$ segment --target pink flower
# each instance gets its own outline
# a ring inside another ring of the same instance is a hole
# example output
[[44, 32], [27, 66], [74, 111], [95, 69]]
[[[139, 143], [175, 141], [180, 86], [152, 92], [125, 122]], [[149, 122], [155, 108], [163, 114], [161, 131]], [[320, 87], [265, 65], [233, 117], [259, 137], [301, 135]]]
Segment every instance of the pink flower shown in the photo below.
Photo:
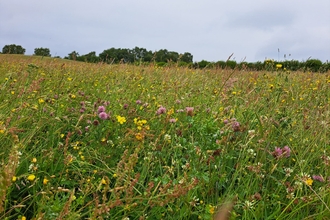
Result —
[[158, 115], [166, 113], [166, 108], [162, 106], [156, 111], [157, 116]]
[[176, 121], [177, 120], [173, 118], [168, 121], [171, 123], [175, 123]]
[[193, 116], [194, 107], [186, 107], [186, 112], [188, 116]]
[[291, 150], [288, 146], [284, 146], [282, 149], [283, 155], [286, 157], [290, 157], [290, 154]]
[[105, 107], [103, 106], [99, 106], [98, 109], [98, 113], [105, 112]]
[[232, 124], [232, 128], [234, 132], [240, 131], [240, 123], [236, 121], [235, 120]]
[[136, 103], [137, 104], [139, 105], [143, 103], [142, 102], [141, 100], [137, 100]]
[[275, 147], [275, 149], [272, 153], [272, 154], [275, 158], [279, 158], [283, 153], [282, 149], [278, 147]]
[[323, 177], [319, 175], [313, 175], [312, 178], [317, 181], [322, 182], [324, 182], [325, 181]]
[[101, 112], [100, 114], [99, 112], [99, 117], [103, 120], [109, 119], [107, 118], [109, 117], [107, 113], [103, 112]]

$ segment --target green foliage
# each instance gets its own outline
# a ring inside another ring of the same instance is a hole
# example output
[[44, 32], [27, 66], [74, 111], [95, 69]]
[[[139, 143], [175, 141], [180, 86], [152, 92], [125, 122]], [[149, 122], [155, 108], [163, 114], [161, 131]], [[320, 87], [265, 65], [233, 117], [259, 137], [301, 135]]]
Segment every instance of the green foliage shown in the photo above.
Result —
[[307, 60], [304, 64], [304, 66], [305, 70], [314, 72], [318, 72], [322, 65], [322, 61], [321, 61], [317, 59], [311, 59]]
[[287, 68], [285, 69], [292, 71], [297, 71], [301, 69], [302, 69], [303, 65], [302, 67], [302, 63], [298, 62], [300, 61], [295, 60], [291, 60], [289, 61], [287, 60], [283, 62], [283, 68]]
[[20, 45], [10, 44], [12, 45], [5, 45], [2, 50], [2, 53], [5, 54], [24, 54], [26, 50]]
[[50, 51], [50, 49], [48, 48], [44, 48], [40, 47], [42, 48], [35, 48], [34, 51], [34, 55], [39, 56], [46, 56], [50, 57], [51, 56]]
[[227, 62], [226, 60], [226, 67], [231, 69], [235, 69], [235, 68], [237, 64], [237, 62], [232, 60], [228, 60]]
[[211, 62], [204, 60], [201, 61], [196, 63], [195, 66], [198, 68], [202, 68], [200, 69], [207, 68], [211, 68], [213, 65]]

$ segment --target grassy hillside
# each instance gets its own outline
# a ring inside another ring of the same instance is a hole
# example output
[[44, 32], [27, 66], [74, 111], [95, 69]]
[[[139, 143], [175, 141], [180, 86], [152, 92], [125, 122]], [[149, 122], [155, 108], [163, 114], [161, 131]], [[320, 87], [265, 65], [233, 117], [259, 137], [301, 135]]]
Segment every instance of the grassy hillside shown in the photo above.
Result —
[[89, 64], [59, 59], [13, 55], [0, 55], [0, 170], [0, 219], [191, 219], [211, 219], [217, 210], [217, 206], [228, 200], [235, 200], [231, 219], [325, 219], [330, 216], [330, 168], [330, 128], [330, 74], [275, 71], [271, 72], [252, 72], [210, 69], [200, 70], [177, 67]]

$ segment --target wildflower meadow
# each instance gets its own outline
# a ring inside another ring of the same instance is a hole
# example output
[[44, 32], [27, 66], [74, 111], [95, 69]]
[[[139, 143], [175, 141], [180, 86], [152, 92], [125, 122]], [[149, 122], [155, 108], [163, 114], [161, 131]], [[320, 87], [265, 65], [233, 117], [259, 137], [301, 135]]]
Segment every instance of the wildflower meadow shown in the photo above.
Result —
[[227, 201], [233, 201], [232, 219], [330, 219], [330, 73], [288, 72], [278, 65], [271, 71], [257, 71], [213, 68], [199, 69], [184, 67], [174, 64], [169, 66], [120, 64], [88, 63], [46, 57], [0, 54], [0, 219], [73, 219], [212, 219], [221, 204]]

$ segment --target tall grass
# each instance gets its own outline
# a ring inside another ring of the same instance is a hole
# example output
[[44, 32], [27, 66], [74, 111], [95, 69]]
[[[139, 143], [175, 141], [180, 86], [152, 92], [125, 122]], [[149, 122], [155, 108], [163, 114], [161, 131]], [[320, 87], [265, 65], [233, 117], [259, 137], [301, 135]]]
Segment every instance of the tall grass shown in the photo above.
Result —
[[214, 69], [200, 70], [174, 66], [169, 67], [93, 64], [78, 63], [59, 59], [21, 56], [0, 55], [0, 139], [1, 143], [0, 164], [0, 219], [211, 219], [223, 201], [235, 198], [231, 219], [324, 219], [329, 217], [330, 155], [329, 131], [330, 73], [322, 74], [278, 71], [272, 72], [252, 72]]

